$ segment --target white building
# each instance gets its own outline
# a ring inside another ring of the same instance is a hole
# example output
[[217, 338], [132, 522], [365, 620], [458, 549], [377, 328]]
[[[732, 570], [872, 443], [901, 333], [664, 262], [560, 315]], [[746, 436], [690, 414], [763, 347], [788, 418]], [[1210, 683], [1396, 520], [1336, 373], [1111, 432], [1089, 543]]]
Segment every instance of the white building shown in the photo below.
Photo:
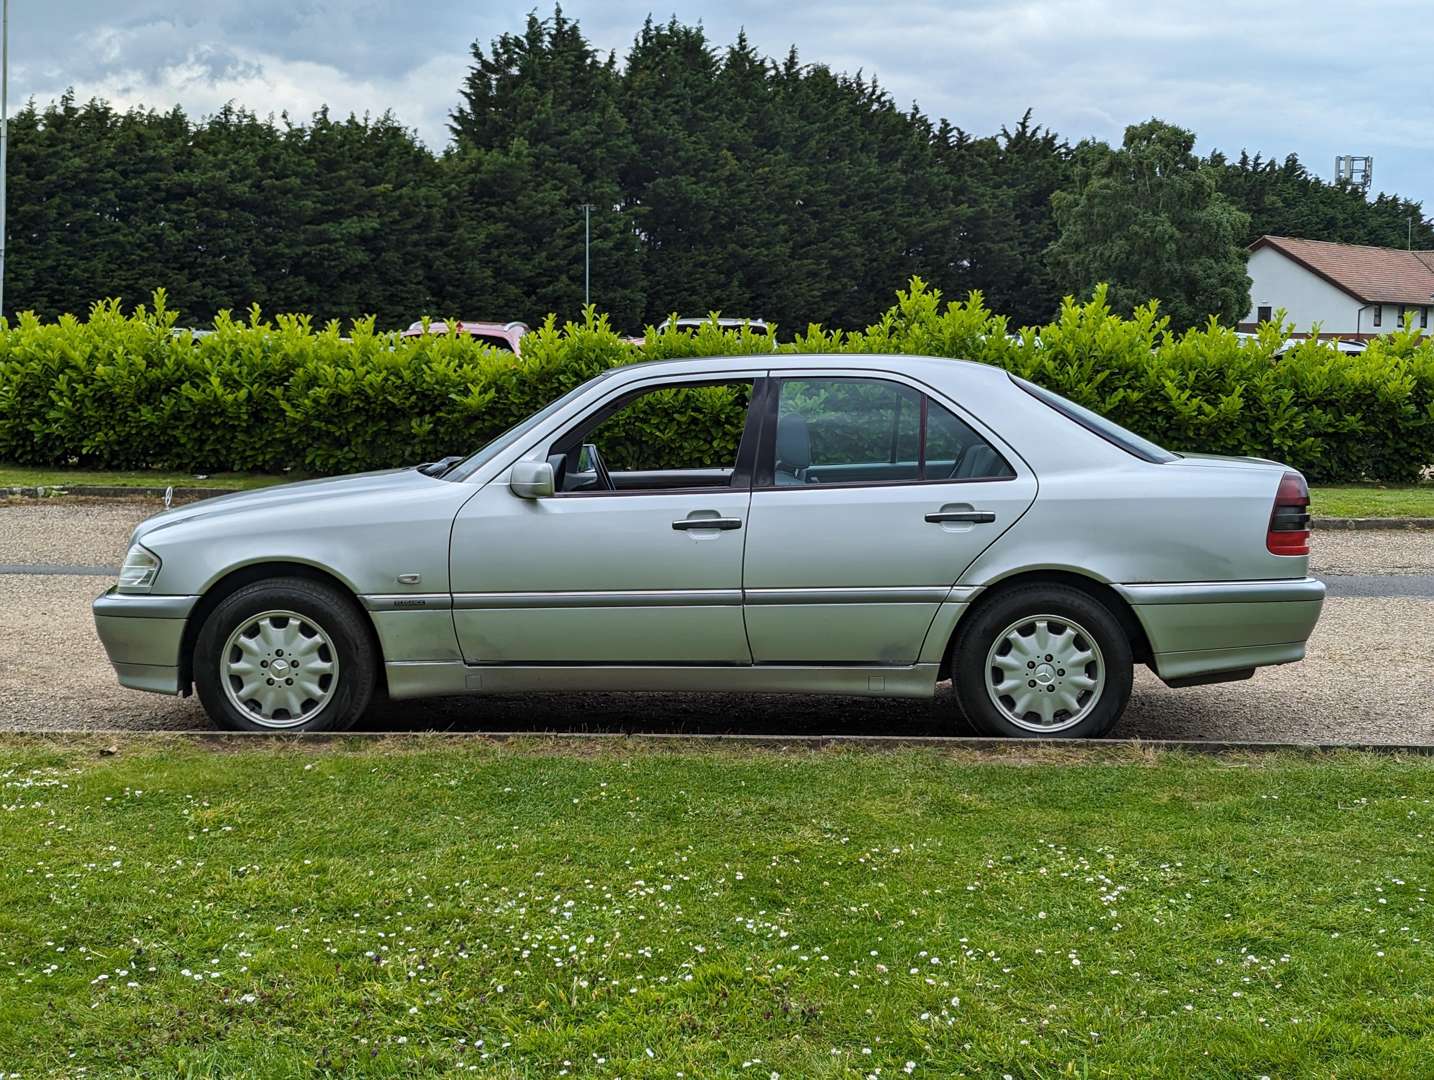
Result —
[[1401, 328], [1406, 312], [1412, 312], [1415, 326], [1427, 330], [1434, 301], [1434, 251], [1411, 251], [1281, 237], [1266, 235], [1251, 244], [1247, 270], [1252, 282], [1252, 308], [1238, 329], [1249, 332], [1282, 308], [1302, 338], [1318, 322], [1321, 336], [1362, 340]]

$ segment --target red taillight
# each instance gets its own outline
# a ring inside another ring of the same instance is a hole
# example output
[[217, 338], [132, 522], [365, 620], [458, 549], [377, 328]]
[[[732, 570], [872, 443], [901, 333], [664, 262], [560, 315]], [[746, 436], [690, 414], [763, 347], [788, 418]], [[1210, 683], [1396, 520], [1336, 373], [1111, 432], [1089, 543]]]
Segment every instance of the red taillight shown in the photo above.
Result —
[[1309, 491], [1303, 476], [1294, 472], [1286, 472], [1280, 481], [1267, 532], [1267, 548], [1273, 555], [1308, 556], [1310, 536]]

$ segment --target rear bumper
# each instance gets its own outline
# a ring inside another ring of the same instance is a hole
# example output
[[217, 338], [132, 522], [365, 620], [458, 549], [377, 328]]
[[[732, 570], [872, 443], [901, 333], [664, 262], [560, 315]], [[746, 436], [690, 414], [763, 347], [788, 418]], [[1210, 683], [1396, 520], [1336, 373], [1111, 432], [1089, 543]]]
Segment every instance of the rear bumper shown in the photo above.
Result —
[[180, 649], [187, 618], [199, 598], [194, 596], [121, 595], [113, 587], [94, 601], [93, 608], [97, 632], [122, 686], [172, 695], [179, 693], [179, 669]]
[[1165, 680], [1181, 679], [1296, 661], [1304, 657], [1306, 643], [1319, 617], [1326, 589], [1322, 581], [1308, 578], [1276, 581], [1115, 585], [1116, 591], [1130, 603], [1151, 644], [1154, 670]]

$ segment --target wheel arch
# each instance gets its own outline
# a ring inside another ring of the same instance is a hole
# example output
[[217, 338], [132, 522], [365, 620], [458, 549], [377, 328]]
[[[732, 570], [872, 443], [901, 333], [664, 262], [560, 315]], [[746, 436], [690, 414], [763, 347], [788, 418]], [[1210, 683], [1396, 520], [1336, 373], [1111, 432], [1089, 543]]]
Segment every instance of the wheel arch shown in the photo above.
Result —
[[186, 697], [192, 692], [194, 652], [200, 632], [209, 615], [228, 597], [247, 585], [274, 578], [301, 578], [329, 585], [354, 601], [355, 609], [363, 613], [363, 621], [379, 661], [376, 672], [379, 687], [387, 692], [386, 674], [381, 643], [371, 615], [359, 601], [353, 587], [330, 571], [308, 563], [285, 560], [272, 560], [248, 564], [232, 569], [214, 580], [203, 593], [186, 620], [179, 651], [179, 692]]
[[952, 653], [963, 627], [969, 623], [973, 614], [1014, 589], [1030, 585], [1055, 584], [1066, 586], [1084, 593], [1107, 608], [1120, 624], [1127, 637], [1135, 663], [1153, 664], [1153, 652], [1146, 632], [1129, 603], [1106, 582], [1082, 573], [1052, 568], [1043, 568], [1017, 572], [986, 586], [957, 621], [950, 633], [943, 649], [939, 679], [950, 676]]

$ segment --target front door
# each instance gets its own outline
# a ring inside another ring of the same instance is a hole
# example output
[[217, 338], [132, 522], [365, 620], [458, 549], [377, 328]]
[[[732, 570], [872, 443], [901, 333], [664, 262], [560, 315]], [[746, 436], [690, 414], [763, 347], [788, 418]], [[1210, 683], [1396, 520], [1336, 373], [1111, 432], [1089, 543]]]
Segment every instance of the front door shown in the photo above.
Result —
[[545, 448], [556, 474], [556, 494], [538, 499], [519, 498], [501, 474], [464, 506], [454, 523], [450, 558], [455, 627], [467, 663], [636, 664], [751, 664], [742, 611], [741, 576], [756, 436], [746, 425], [756, 379], [706, 377], [652, 383], [608, 399]]
[[886, 375], [796, 373], [774, 377], [766, 395], [769, 409], [749, 515], [744, 578], [747, 630], [755, 662], [913, 664], [940, 604], [970, 563], [1026, 510], [1035, 497], [1036, 480], [1013, 454], [1010, 459], [947, 406], [913, 385]]

